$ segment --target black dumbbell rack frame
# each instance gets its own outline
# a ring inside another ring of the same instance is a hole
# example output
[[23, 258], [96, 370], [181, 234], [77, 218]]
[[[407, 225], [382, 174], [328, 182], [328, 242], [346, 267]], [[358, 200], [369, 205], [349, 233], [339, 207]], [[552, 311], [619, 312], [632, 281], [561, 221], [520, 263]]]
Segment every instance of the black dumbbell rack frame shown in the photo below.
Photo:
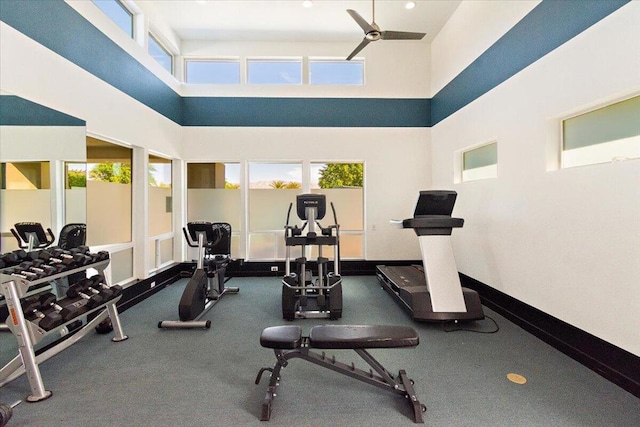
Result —
[[[102, 304], [48, 331], [42, 329], [37, 324], [26, 319], [23, 313], [20, 299], [26, 295], [31, 288], [92, 268], [102, 274], [111, 260], [107, 259], [102, 261], [62, 272], [33, 281], [29, 281], [20, 277], [5, 274], [0, 271], [0, 292], [4, 296], [9, 313], [5, 322], [8, 328], [14, 335], [18, 342], [19, 354], [0, 370], [0, 387], [26, 373], [32, 393], [25, 399], [30, 402], [37, 402], [48, 398], [53, 393], [45, 389], [38, 365], [64, 350], [77, 342], [92, 331], [94, 327], [104, 320], [109, 317], [113, 326], [114, 336], [111, 341], [118, 342], [128, 338], [123, 332], [117, 311], [116, 304], [121, 295]], [[100, 313], [71, 337], [60, 342], [36, 356], [34, 346], [40, 342], [46, 337], [56, 333], [60, 334], [62, 329], [79, 318], [98, 312]]]

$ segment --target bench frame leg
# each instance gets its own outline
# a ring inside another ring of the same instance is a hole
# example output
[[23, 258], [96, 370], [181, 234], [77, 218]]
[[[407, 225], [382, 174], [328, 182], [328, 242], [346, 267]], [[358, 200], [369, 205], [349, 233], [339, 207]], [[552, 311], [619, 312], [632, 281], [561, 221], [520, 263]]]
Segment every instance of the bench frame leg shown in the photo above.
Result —
[[413, 381], [408, 378], [405, 370], [400, 370], [398, 375], [394, 376], [387, 370], [368, 352], [364, 349], [353, 349], [371, 368], [368, 372], [355, 367], [353, 363], [349, 365], [338, 361], [333, 357], [327, 357], [324, 352], [320, 353], [310, 351], [309, 347], [302, 347], [297, 349], [289, 350], [274, 349], [277, 361], [273, 368], [262, 368], [257, 377], [255, 383], [259, 384], [262, 374], [266, 370], [271, 371], [270, 381], [262, 407], [261, 421], [266, 421], [270, 419], [273, 401], [276, 395], [276, 391], [280, 381], [280, 370], [287, 366], [289, 359], [300, 358], [334, 371], [405, 397], [412, 406], [414, 423], [424, 423], [423, 414], [427, 407], [420, 403], [413, 387]]

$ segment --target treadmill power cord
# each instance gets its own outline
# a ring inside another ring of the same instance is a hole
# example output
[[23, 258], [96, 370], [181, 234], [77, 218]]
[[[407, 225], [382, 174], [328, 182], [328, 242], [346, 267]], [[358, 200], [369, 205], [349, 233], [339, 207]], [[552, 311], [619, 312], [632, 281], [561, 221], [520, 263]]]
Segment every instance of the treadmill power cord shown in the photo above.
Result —
[[[478, 330], [462, 326], [462, 324], [456, 321], [446, 321], [441, 324], [441, 329], [445, 332], [451, 332], [464, 331], [477, 333], [488, 334], [492, 334], [498, 332], [500, 328], [497, 323], [491, 316], [485, 315], [485, 317], [489, 319], [494, 324], [495, 328], [494, 330], [486, 331]], [[453, 324], [457, 326], [453, 328], [447, 328], [448, 324]]]

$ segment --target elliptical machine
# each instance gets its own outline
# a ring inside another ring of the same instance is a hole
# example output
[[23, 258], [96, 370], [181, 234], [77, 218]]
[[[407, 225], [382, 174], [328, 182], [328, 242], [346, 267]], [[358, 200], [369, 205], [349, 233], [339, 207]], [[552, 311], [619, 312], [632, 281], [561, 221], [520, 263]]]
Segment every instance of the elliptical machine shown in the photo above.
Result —
[[[342, 317], [342, 285], [340, 273], [339, 236], [339, 227], [334, 206], [331, 202], [334, 220], [334, 224], [325, 228], [317, 221], [324, 218], [326, 211], [326, 196], [321, 194], [299, 194], [296, 199], [296, 213], [301, 220], [305, 221], [302, 227], [288, 225], [293, 204], [289, 206], [285, 231], [286, 256], [285, 261], [285, 275], [282, 281], [282, 311], [284, 320], [293, 320], [297, 318], [329, 318], [333, 321]], [[318, 256], [316, 261], [317, 269], [317, 277], [314, 282], [313, 276], [306, 257], [306, 250], [308, 246], [317, 246]], [[334, 250], [333, 265], [333, 271], [329, 272], [329, 259], [322, 256], [322, 246], [333, 246]], [[297, 246], [301, 248], [301, 257], [295, 259], [295, 271], [291, 272], [291, 248]], [[308, 227], [306, 235], [301, 234]]]
[[211, 320], [198, 321], [207, 312], [227, 293], [234, 294], [240, 292], [238, 287], [225, 287], [225, 269], [232, 260], [230, 255], [231, 239], [231, 227], [228, 223], [199, 221], [187, 223], [187, 227], [183, 229], [186, 241], [189, 246], [198, 248], [198, 256], [196, 269], [184, 290], [179, 305], [179, 321], [159, 321], [158, 328], [210, 328]]

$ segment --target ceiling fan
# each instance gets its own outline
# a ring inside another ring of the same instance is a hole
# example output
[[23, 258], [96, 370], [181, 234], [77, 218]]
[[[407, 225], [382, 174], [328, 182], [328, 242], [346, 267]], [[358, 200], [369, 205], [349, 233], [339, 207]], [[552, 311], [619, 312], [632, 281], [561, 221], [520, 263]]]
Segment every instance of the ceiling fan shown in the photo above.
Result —
[[365, 34], [364, 39], [346, 59], [346, 60], [350, 60], [370, 43], [379, 40], [421, 40], [427, 33], [406, 32], [396, 31], [381, 31], [379, 27], [375, 22], [375, 0], [372, 0], [372, 22], [370, 24], [360, 15], [354, 10], [348, 9], [347, 11], [356, 22], [363, 30]]

